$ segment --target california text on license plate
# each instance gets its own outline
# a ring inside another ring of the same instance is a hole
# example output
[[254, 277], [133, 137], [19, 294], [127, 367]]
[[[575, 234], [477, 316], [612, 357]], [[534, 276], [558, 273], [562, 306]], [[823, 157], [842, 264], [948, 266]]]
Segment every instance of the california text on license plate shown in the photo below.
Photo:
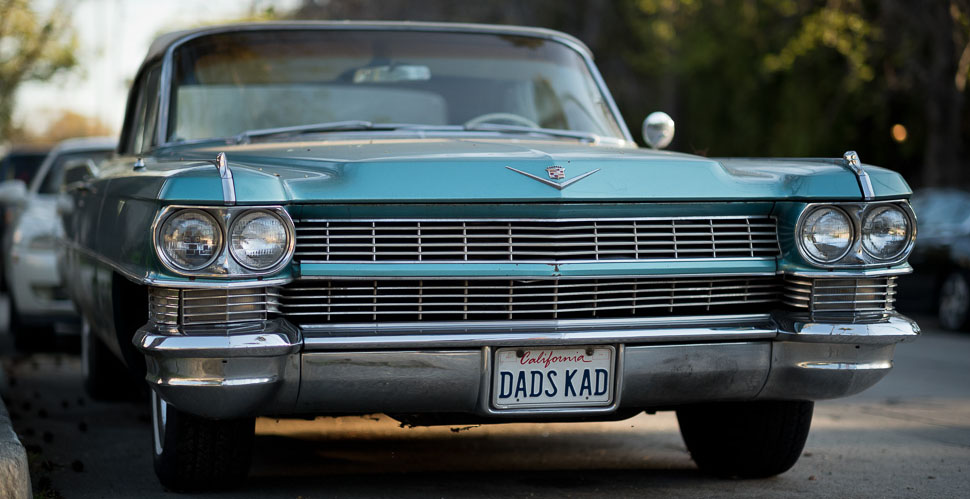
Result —
[[606, 406], [612, 404], [614, 379], [614, 348], [610, 346], [580, 347], [530, 348], [504, 348], [496, 350], [492, 386], [492, 405], [497, 408], [538, 408], [568, 406]]

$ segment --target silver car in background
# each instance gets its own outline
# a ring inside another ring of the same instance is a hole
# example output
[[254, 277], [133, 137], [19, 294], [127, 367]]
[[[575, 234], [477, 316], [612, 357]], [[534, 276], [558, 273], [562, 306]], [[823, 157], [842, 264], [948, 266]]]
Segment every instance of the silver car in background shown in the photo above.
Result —
[[2, 195], [13, 207], [14, 215], [3, 236], [3, 258], [7, 272], [5, 276], [10, 295], [10, 329], [19, 347], [38, 347], [51, 338], [56, 324], [77, 322], [73, 304], [65, 290], [57, 268], [59, 241], [64, 232], [57, 211], [65, 169], [77, 164], [87, 164], [93, 167], [114, 153], [118, 139], [107, 137], [93, 137], [65, 140], [52, 149], [29, 184], [14, 180], [15, 185], [5, 185]]

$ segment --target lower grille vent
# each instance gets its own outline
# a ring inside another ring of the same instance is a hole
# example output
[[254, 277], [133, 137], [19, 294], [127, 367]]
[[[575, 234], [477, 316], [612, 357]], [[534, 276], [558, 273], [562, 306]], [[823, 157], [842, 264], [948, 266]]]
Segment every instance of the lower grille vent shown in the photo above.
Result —
[[836, 279], [832, 278], [814, 279], [792, 277], [786, 279], [784, 301], [787, 305], [800, 309], [807, 309], [813, 316], [830, 315], [855, 315], [882, 314], [893, 310], [896, 292], [896, 277], [865, 279]]
[[270, 314], [278, 313], [278, 288], [262, 287], [241, 289], [188, 289], [152, 288], [150, 295], [149, 306], [151, 318], [156, 324], [174, 325], [178, 324], [185, 325], [222, 323], [242, 321], [266, 320]]
[[621, 318], [687, 314], [741, 313], [750, 311], [752, 305], [761, 313], [780, 301], [781, 289], [774, 277], [752, 278], [679, 278], [675, 279], [631, 278], [507, 280], [355, 280], [305, 281], [281, 288], [280, 311], [285, 318], [298, 323], [475, 320]]

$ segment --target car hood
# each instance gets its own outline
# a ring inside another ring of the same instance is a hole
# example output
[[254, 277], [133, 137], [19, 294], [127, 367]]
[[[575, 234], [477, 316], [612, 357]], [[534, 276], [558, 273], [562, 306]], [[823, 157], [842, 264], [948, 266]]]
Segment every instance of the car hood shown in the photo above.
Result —
[[[227, 154], [239, 203], [324, 202], [598, 202], [692, 201], [696, 200], [861, 199], [860, 189], [854, 174], [833, 159], [713, 159], [671, 152], [587, 144], [562, 140], [519, 140], [483, 138], [377, 138], [363, 136], [321, 141], [283, 142], [177, 148], [163, 152], [156, 170], [166, 179], [159, 192], [161, 199], [203, 201], [208, 195], [221, 200], [221, 185], [212, 164], [184, 163], [192, 158], [213, 160], [220, 151]], [[911, 192], [898, 173], [866, 165], [878, 197], [898, 197]], [[563, 179], [554, 179], [546, 168], [561, 166]], [[165, 155], [184, 161], [166, 161]]]

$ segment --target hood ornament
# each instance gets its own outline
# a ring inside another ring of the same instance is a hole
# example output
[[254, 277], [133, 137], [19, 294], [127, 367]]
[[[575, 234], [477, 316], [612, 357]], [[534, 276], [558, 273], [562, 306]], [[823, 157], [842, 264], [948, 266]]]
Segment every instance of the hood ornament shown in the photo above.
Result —
[[546, 172], [547, 172], [550, 179], [561, 180], [565, 178], [565, 171], [564, 167], [560, 166], [553, 165], [546, 168]]
[[[564, 189], [570, 185], [599, 171], [599, 168], [585, 173], [563, 182], [557, 182], [550, 180], [507, 166], [507, 169], [523, 175], [560, 190]], [[565, 170], [563, 166], [555, 166], [546, 167], [546, 172], [551, 179], [565, 179]]]

